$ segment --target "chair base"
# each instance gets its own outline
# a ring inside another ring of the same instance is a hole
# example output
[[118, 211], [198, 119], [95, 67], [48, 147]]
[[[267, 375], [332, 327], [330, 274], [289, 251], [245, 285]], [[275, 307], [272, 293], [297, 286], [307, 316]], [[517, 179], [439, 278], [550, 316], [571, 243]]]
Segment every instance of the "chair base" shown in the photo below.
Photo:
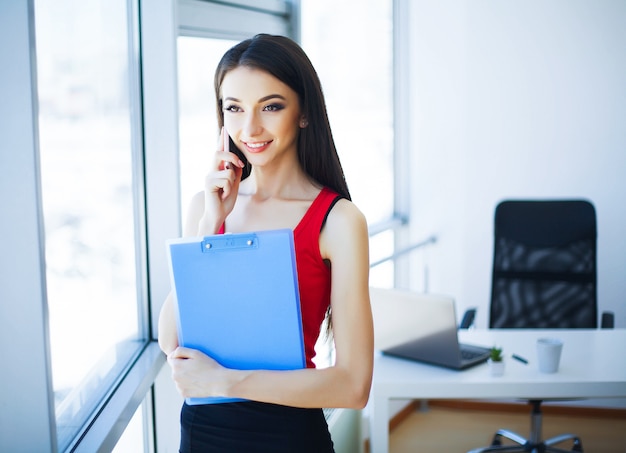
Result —
[[[469, 453], [511, 452], [551, 453], [560, 453], [583, 452], [582, 443], [577, 436], [570, 434], [564, 434], [542, 441], [536, 443], [528, 440], [514, 432], [506, 430], [499, 430], [495, 435], [491, 446], [471, 450]], [[555, 447], [554, 445], [569, 440], [573, 440], [572, 448], [569, 450]], [[501, 439], [503, 437], [513, 440], [518, 445], [501, 445]]]
[[[493, 438], [491, 446], [474, 449], [467, 453], [512, 452], [549, 453], [560, 453], [583, 452], [582, 442], [576, 435], [570, 434], [564, 434], [550, 438], [546, 440], [541, 440], [542, 413], [540, 400], [532, 400], [528, 402], [534, 407], [531, 416], [531, 430], [529, 440], [512, 431], [502, 429], [497, 431]], [[572, 446], [569, 450], [556, 447], [553, 445], [572, 440]], [[506, 438], [516, 443], [512, 445], [502, 445], [502, 438]]]

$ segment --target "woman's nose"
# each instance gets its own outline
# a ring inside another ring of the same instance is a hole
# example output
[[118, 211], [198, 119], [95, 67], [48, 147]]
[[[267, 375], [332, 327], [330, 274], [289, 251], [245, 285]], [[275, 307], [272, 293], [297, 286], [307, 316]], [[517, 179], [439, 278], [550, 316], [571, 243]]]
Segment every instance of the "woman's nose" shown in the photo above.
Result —
[[244, 134], [250, 137], [252, 137], [260, 134], [263, 128], [260, 119], [258, 115], [254, 113], [251, 113], [246, 116], [243, 129]]

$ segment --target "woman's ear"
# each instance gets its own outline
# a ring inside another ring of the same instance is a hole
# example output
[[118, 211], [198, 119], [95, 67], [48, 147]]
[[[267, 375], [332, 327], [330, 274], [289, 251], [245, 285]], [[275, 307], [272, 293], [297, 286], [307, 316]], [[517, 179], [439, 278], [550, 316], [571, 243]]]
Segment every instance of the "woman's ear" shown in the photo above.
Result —
[[302, 116], [299, 123], [299, 127], [302, 128], [306, 128], [308, 125], [308, 121], [305, 116]]

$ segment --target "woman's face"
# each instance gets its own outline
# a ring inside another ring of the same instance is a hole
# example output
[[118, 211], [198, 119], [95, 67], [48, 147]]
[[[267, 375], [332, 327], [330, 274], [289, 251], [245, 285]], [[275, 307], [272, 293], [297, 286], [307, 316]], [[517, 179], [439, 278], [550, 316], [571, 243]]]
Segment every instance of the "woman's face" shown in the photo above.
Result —
[[228, 72], [222, 82], [221, 89], [222, 107], [224, 111], [224, 126], [236, 145], [242, 150], [246, 157], [253, 166], [261, 166], [289, 153], [297, 154], [297, 139], [300, 127], [301, 113], [297, 94], [288, 86], [265, 71], [241, 66]]

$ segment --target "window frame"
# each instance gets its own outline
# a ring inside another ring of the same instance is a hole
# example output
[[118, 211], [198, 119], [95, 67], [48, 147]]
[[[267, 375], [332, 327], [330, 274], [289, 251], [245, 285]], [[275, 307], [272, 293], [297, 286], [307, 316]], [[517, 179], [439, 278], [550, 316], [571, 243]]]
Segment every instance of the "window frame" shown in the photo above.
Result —
[[293, 37], [293, 29], [290, 22], [292, 8], [289, 2], [279, 0], [245, 1], [178, 0], [177, 10], [178, 22], [178, 34], [184, 36], [241, 40], [260, 32], [272, 34], [286, 34]]
[[[39, 161], [38, 124], [38, 106], [34, 0], [23, 2], [3, 2], [0, 6], [0, 36], [3, 42], [12, 42], [12, 46], [0, 46], [0, 59], [6, 67], [0, 77], [0, 91], [4, 100], [0, 107], [3, 120], [0, 127], [3, 145], [0, 157], [3, 168], [12, 168], [2, 179], [0, 196], [3, 203], [3, 212], [12, 222], [1, 222], [0, 233], [11, 241], [4, 241], [0, 262], [7, 278], [0, 287], [0, 295], [7, 303], [1, 304], [3, 321], [0, 338], [7, 349], [4, 357], [11, 366], [8, 372], [0, 373], [0, 390], [4, 407], [11, 411], [1, 411], [0, 422], [3, 432], [0, 436], [0, 450], [52, 452], [59, 451], [51, 367], [46, 288], [45, 243]], [[145, 194], [143, 180], [144, 166], [142, 161], [139, 55], [138, 1], [129, 0], [129, 35], [131, 40], [129, 65], [133, 80], [130, 89], [133, 134], [132, 139], [136, 231], [135, 235], [138, 254], [138, 289], [137, 308], [140, 312], [139, 320], [146, 342], [139, 357], [120, 374], [118, 384], [110, 391], [94, 416], [80, 422], [86, 426], [65, 451], [93, 451], [112, 450], [136, 410], [150, 390], [159, 370], [165, 361], [148, 324], [147, 276], [144, 207]]]
[[12, 222], [0, 221], [0, 235], [3, 239], [0, 266], [4, 275], [0, 290], [0, 318], [3, 322], [0, 331], [0, 340], [5, 348], [3, 359], [8, 366], [0, 376], [0, 389], [2, 405], [11, 409], [0, 411], [0, 426], [4, 432], [0, 436], [0, 451], [20, 451], [26, 438], [32, 451], [51, 451], [57, 440], [51, 375], [50, 354], [46, 306], [46, 292], [44, 254], [44, 234], [39, 171], [37, 85], [34, 24], [34, 0], [19, 2], [1, 2], [0, 7], [0, 41], [4, 43], [12, 42], [12, 46], [0, 45], [0, 60], [4, 69], [0, 72], [0, 97], [4, 100], [0, 105], [0, 139], [2, 143], [0, 158], [3, 169], [8, 169], [0, 180], [3, 216]]
[[[410, 142], [410, 119], [407, 113], [411, 111], [410, 105], [410, 83], [411, 83], [409, 38], [411, 29], [410, 22], [410, 0], [392, 0], [392, 14], [393, 32], [392, 40], [393, 56], [393, 110], [394, 120], [393, 124], [394, 134], [393, 170], [394, 174], [394, 213], [391, 221], [396, 223], [390, 228], [394, 233], [394, 240], [393, 255], [397, 257], [396, 252], [410, 246], [411, 242], [409, 227], [410, 223], [411, 193], [411, 182], [410, 173], [411, 163]], [[400, 260], [396, 258], [391, 259], [394, 265], [394, 286], [408, 288], [412, 279], [412, 270], [407, 260]]]

